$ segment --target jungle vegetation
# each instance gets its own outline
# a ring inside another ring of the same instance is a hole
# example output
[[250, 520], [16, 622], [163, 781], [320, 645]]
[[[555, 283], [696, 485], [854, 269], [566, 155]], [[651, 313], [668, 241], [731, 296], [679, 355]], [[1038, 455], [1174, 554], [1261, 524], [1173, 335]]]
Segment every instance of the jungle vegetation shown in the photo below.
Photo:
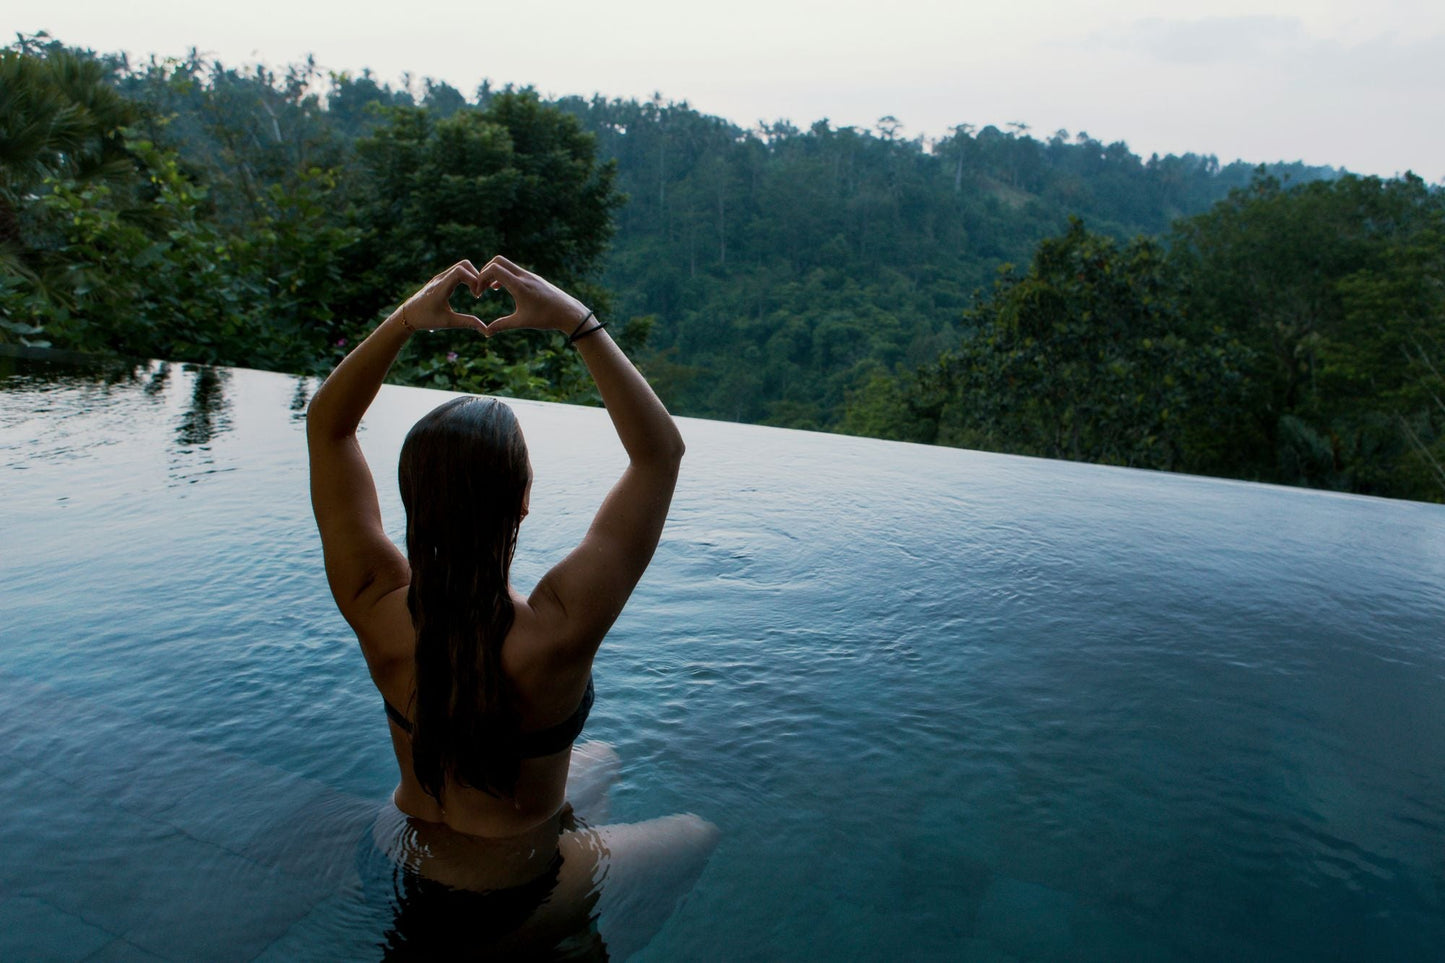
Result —
[[[1081, 134], [960, 125], [941, 138], [912, 137], [890, 116], [871, 129], [768, 122], [748, 130], [675, 101], [564, 97], [484, 84], [470, 96], [436, 80], [408, 78], [399, 87], [302, 63], [279, 71], [188, 57], [139, 61], [75, 49], [39, 34], [0, 50], [0, 341], [133, 356], [322, 374], [407, 293], [454, 259], [503, 253], [579, 292], [607, 318], [677, 413], [1405, 497], [1445, 501], [1445, 194], [1411, 175], [1385, 180], [1300, 164], [1220, 164], [1213, 156], [1140, 156]], [[556, 400], [595, 401], [575, 357], [543, 335], [492, 342], [442, 335], [414, 340], [392, 377], [406, 383]], [[457, 308], [497, 315], [506, 305], [462, 301]]]

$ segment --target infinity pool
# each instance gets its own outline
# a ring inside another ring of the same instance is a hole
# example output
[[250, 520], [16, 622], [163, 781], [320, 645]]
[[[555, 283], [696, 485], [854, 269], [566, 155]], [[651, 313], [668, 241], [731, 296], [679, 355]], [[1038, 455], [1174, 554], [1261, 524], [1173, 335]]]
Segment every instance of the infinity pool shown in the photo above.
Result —
[[[719, 825], [723, 837], [694, 890], [639, 958], [647, 960], [1435, 960], [1445, 940], [1445, 507], [720, 423], [682, 420], [689, 451], [672, 518], [653, 566], [599, 655], [589, 737], [612, 743], [623, 760], [611, 818], [630, 822], [690, 810]], [[276, 374], [159, 364], [90, 368], [0, 359], [0, 959], [377, 959], [384, 922], [368, 902], [356, 855], [396, 779], [383, 716], [355, 643], [328, 596], [307, 497], [302, 415], [314, 383]], [[517, 402], [537, 477], [515, 571], [526, 586], [579, 538], [623, 457], [601, 410]], [[386, 387], [362, 432], [394, 538], [402, 521], [392, 473], [404, 430], [445, 394]]]

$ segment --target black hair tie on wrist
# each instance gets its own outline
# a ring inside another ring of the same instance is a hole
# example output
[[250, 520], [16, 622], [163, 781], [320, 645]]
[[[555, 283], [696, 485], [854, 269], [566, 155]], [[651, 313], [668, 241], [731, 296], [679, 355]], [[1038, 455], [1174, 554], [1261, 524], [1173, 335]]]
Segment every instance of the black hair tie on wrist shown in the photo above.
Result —
[[584, 331], [580, 330], [588, 319], [596, 317], [591, 311], [583, 320], [569, 337], [567, 343], [573, 344], [590, 335], [595, 333], [605, 327], [608, 322], [604, 320], [598, 319], [596, 324], [592, 327]]
[[569, 344], [573, 343], [579, 333], [588, 320], [595, 316], [595, 311], [589, 310], [587, 314], [579, 322], [568, 337], [566, 343]]

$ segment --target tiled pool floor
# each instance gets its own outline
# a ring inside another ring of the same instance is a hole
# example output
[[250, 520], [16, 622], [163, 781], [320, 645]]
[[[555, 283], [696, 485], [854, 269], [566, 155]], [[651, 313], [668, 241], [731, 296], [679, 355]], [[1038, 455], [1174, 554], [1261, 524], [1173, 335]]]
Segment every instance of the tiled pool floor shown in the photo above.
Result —
[[3, 821], [0, 866], [0, 959], [89, 960], [249, 960], [264, 954], [281, 956], [290, 930], [315, 924], [306, 917], [359, 883], [355, 867], [355, 845], [374, 817], [377, 803], [345, 794], [271, 766], [193, 742], [181, 734], [5, 671], [0, 674], [0, 817]]

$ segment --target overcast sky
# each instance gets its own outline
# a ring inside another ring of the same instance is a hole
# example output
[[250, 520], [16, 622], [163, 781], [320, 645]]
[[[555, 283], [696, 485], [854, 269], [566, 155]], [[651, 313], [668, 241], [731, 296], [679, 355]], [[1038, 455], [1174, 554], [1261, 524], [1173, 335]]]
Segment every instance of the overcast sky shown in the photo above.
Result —
[[954, 124], [1027, 123], [1038, 137], [1062, 128], [1107, 142], [1125, 140], [1137, 154], [1192, 152], [1254, 162], [1299, 159], [1385, 176], [1411, 169], [1433, 183], [1445, 180], [1445, 3], [1419, 0], [1215, 0], [1170, 4], [1149, 0], [1018, 0], [972, 4], [962, 0], [741, 0], [696, 7], [678, 0], [542, 0], [451, 2], [447, 0], [255, 0], [217, 5], [186, 0], [7, 0], [0, 23], [9, 33], [45, 30], [68, 44], [137, 55], [177, 56], [194, 46], [231, 64], [261, 61], [277, 67], [314, 53], [322, 68], [355, 72], [366, 66], [393, 83], [406, 73], [446, 80], [470, 96], [481, 80], [534, 86], [544, 93], [647, 98], [655, 92], [744, 125], [786, 119], [803, 128], [824, 117], [836, 125], [872, 126], [885, 114], [899, 118], [905, 136], [945, 134]]

